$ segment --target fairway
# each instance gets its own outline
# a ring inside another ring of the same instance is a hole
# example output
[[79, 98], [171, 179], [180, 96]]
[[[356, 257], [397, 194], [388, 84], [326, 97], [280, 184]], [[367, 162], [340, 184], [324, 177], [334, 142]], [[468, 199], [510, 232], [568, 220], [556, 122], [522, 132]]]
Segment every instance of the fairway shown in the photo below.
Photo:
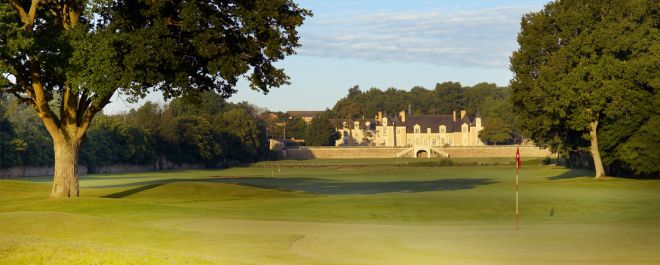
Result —
[[514, 205], [514, 167], [510, 165], [490, 166], [437, 166], [443, 162], [435, 159], [426, 164], [399, 159], [376, 162], [372, 160], [327, 160], [267, 162], [251, 166], [221, 170], [167, 171], [139, 173], [86, 175], [81, 177], [81, 198], [49, 199], [51, 179], [46, 177], [0, 180], [0, 264], [357, 264], [660, 264], [660, 180], [606, 179], [597, 182], [591, 178], [592, 172], [540, 165], [537, 161], [523, 161], [521, 172], [521, 230], [515, 230]]

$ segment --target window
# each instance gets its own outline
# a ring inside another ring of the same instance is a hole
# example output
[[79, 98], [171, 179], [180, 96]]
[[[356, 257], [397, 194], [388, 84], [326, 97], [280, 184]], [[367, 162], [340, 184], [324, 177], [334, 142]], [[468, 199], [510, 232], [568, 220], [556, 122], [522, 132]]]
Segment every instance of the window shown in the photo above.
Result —
[[431, 128], [427, 128], [427, 134], [431, 134]]
[[436, 146], [437, 144], [436, 138], [432, 138], [432, 146]]
[[442, 147], [443, 146], [445, 145], [445, 138], [441, 138], [440, 142]]
[[441, 125], [439, 128], [439, 132], [442, 133], [446, 133], [446, 127], [445, 125]]
[[428, 138], [424, 138], [424, 145], [427, 146], [428, 144]]
[[420, 133], [420, 129], [421, 129], [419, 125], [416, 124], [414, 127], [414, 132], [415, 134], [419, 134]]
[[468, 125], [464, 123], [462, 126], [462, 133], [467, 133], [468, 131]]

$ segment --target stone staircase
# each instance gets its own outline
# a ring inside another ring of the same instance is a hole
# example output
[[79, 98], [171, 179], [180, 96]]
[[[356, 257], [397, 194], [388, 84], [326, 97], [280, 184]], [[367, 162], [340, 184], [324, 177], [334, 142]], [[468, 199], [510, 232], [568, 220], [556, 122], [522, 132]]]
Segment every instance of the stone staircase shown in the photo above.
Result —
[[450, 157], [449, 153], [446, 152], [442, 150], [437, 148], [431, 147], [430, 149], [431, 151], [436, 153], [444, 157], [448, 158]]
[[[404, 155], [413, 151], [414, 151], [414, 148], [410, 148], [406, 149], [396, 154], [396, 157], [399, 158], [403, 157]], [[414, 157], [414, 153], [413, 155], [410, 157]]]

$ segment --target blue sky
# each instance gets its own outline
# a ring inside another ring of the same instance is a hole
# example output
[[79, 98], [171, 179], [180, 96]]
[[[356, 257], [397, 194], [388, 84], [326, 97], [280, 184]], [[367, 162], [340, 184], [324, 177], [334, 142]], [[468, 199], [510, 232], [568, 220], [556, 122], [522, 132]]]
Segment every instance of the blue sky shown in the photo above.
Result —
[[[320, 110], [332, 107], [337, 100], [345, 96], [349, 87], [357, 85], [363, 90], [373, 87], [384, 89], [391, 87], [408, 90], [414, 86], [433, 88], [437, 82], [458, 81], [465, 85], [471, 85], [481, 82], [490, 82], [503, 86], [507, 85], [513, 74], [508, 70], [510, 53], [518, 47], [516, 40], [521, 16], [526, 13], [540, 10], [547, 1], [496, 0], [490, 1], [465, 0], [457, 1], [399, 0], [297, 0], [300, 6], [313, 10], [314, 16], [306, 20], [300, 31], [302, 47], [297, 50], [297, 54], [289, 57], [279, 64], [291, 78], [291, 85], [275, 88], [267, 95], [249, 89], [246, 82], [240, 82], [238, 92], [228, 100], [234, 102], [247, 101], [255, 105], [275, 111], [300, 110]], [[111, 104], [106, 107], [105, 113], [117, 113], [141, 104], [144, 100], [136, 104], [129, 104], [123, 101], [121, 95], [115, 95]], [[145, 100], [163, 102], [160, 93], [152, 93]]]

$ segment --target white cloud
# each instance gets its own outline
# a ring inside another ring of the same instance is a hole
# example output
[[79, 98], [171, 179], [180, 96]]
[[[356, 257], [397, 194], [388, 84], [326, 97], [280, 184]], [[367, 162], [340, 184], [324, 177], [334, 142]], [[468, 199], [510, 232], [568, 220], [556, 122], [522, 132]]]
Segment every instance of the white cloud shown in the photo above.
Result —
[[367, 14], [355, 12], [350, 14], [342, 12], [330, 15], [320, 14], [308, 20], [301, 31], [303, 47], [298, 50], [299, 54], [303, 55], [338, 58], [347, 58], [371, 61], [424, 63], [470, 67], [507, 68], [509, 63], [508, 58], [517, 47], [516, 39], [521, 16], [530, 11], [530, 7], [502, 7], [470, 11], [450, 10], [406, 11], [381, 11]]

